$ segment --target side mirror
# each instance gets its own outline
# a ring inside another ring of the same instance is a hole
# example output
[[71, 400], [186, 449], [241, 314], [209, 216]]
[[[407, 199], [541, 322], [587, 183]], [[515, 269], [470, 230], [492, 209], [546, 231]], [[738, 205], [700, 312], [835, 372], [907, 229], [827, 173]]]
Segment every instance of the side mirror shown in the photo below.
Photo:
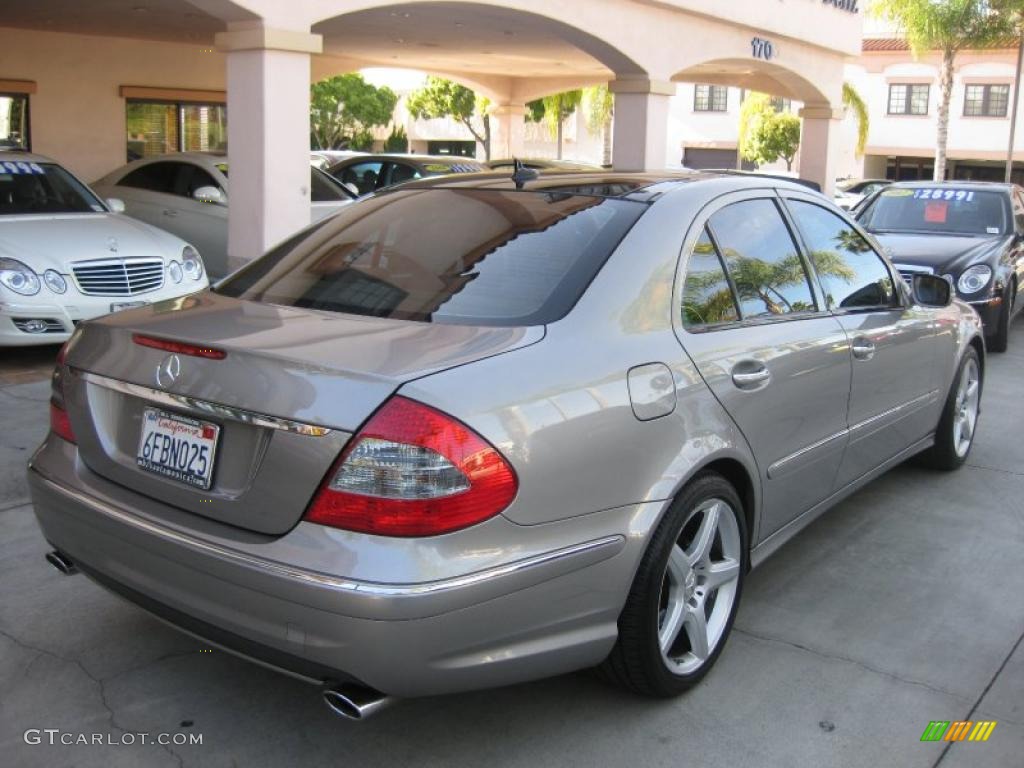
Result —
[[110, 210], [115, 213], [124, 213], [126, 208], [124, 201], [118, 198], [107, 198], [105, 201]]
[[942, 277], [928, 274], [915, 274], [912, 283], [913, 298], [917, 304], [928, 307], [945, 307], [951, 305], [953, 298], [953, 288], [949, 281]]
[[224, 194], [219, 188], [212, 186], [201, 186], [194, 190], [192, 197], [199, 202], [223, 204], [227, 201]]

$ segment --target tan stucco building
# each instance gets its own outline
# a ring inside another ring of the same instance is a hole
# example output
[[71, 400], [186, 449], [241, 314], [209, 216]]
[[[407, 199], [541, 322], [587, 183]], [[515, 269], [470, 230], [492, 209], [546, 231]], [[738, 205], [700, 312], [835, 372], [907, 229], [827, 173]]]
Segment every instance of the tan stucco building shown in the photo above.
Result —
[[613, 161], [619, 169], [661, 168], [678, 162], [678, 140], [669, 137], [669, 100], [680, 82], [715, 83], [765, 91], [804, 104], [800, 175], [831, 187], [841, 152], [841, 90], [846, 62], [861, 52], [861, 16], [856, 4], [817, 0], [593, 0], [553, 3], [548, 0], [479, 0], [472, 2], [361, 0], [109, 0], [97, 4], [54, 0], [36, 1], [6, 5], [0, 25], [0, 95], [28, 97], [25, 125], [33, 150], [53, 156], [90, 181], [126, 161], [128, 108], [140, 104], [164, 105], [169, 121], [179, 120], [179, 147], [218, 140], [226, 104], [232, 180], [229, 250], [236, 261], [251, 258], [308, 221], [309, 82], [370, 66], [406, 67], [449, 77], [472, 87], [492, 100], [495, 156], [521, 155], [524, 143], [523, 105], [541, 95], [606, 81], [616, 96]]

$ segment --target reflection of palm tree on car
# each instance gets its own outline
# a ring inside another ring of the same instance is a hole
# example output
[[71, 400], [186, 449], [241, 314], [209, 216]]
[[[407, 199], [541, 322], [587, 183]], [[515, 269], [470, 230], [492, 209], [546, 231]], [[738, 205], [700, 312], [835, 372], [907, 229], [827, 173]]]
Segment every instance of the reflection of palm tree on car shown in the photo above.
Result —
[[[774, 263], [743, 256], [733, 249], [726, 248], [724, 254], [740, 303], [757, 300], [763, 303], [767, 314], [781, 314], [812, 310], [814, 306], [803, 300], [791, 300], [786, 297], [785, 289], [799, 285], [807, 279], [802, 259], [795, 252]], [[724, 286], [709, 295], [704, 294], [722, 283], [718, 272], [688, 274], [684, 309], [689, 319], [697, 323], [719, 322], [729, 318], [734, 305], [730, 290]], [[815, 251], [811, 253], [818, 275], [838, 278], [849, 283], [854, 277], [854, 272], [835, 251]], [[709, 252], [710, 244], [699, 244], [694, 251], [700, 253]], [[855, 243], [856, 247], [862, 247], [862, 243]]]

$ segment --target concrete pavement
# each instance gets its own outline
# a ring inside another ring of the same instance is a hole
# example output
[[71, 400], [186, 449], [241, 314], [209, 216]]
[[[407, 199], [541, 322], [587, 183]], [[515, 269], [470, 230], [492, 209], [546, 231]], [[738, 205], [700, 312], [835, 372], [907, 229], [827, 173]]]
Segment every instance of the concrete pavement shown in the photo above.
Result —
[[[331, 716], [312, 687], [205, 647], [106, 593], [82, 577], [64, 578], [42, 561], [46, 549], [25, 499], [23, 464], [46, 430], [46, 381], [0, 386], [5, 428], [0, 446], [0, 764], [7, 766], [239, 766], [337, 764], [360, 766], [778, 766], [1024, 766], [1024, 397], [1024, 321], [1017, 322], [1009, 354], [990, 356], [979, 436], [968, 466], [952, 475], [901, 466], [822, 517], [750, 576], [734, 634], [715, 668], [699, 688], [674, 701], [647, 701], [622, 693], [584, 673], [494, 691], [402, 702], [361, 725]], [[117, 743], [129, 732], [202, 734], [202, 745], [72, 745], [25, 744], [24, 731], [35, 728], [101, 734]], [[998, 720], [988, 743], [921, 743], [919, 739], [929, 720]]]

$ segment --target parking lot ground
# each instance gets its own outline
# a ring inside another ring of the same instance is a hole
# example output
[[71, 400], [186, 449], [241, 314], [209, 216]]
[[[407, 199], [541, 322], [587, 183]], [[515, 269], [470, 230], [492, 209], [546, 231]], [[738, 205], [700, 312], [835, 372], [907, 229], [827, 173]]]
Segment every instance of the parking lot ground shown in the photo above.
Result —
[[[0, 388], [0, 402], [7, 408], [0, 463], [0, 763], [6, 766], [264, 766], [338, 764], [361, 766], [787, 766], [1011, 767], [1024, 765], [1024, 400], [1024, 322], [1017, 322], [1009, 354], [990, 356], [978, 438], [967, 467], [950, 475], [908, 466], [897, 468], [819, 519], [750, 576], [734, 633], [717, 665], [699, 687], [674, 701], [648, 701], [621, 692], [584, 673], [497, 690], [398, 703], [362, 724], [331, 716], [313, 687], [205, 647], [103, 591], [83, 577], [62, 577], [42, 560], [47, 548], [36, 526], [20, 477], [26, 457], [46, 431], [47, 382], [12, 383]], [[98, 733], [113, 741], [141, 732], [202, 734], [202, 745], [100, 745], [26, 744], [26, 729], [59, 729], [65, 733]], [[930, 720], [997, 720], [988, 743], [923, 743], [919, 739]]]

